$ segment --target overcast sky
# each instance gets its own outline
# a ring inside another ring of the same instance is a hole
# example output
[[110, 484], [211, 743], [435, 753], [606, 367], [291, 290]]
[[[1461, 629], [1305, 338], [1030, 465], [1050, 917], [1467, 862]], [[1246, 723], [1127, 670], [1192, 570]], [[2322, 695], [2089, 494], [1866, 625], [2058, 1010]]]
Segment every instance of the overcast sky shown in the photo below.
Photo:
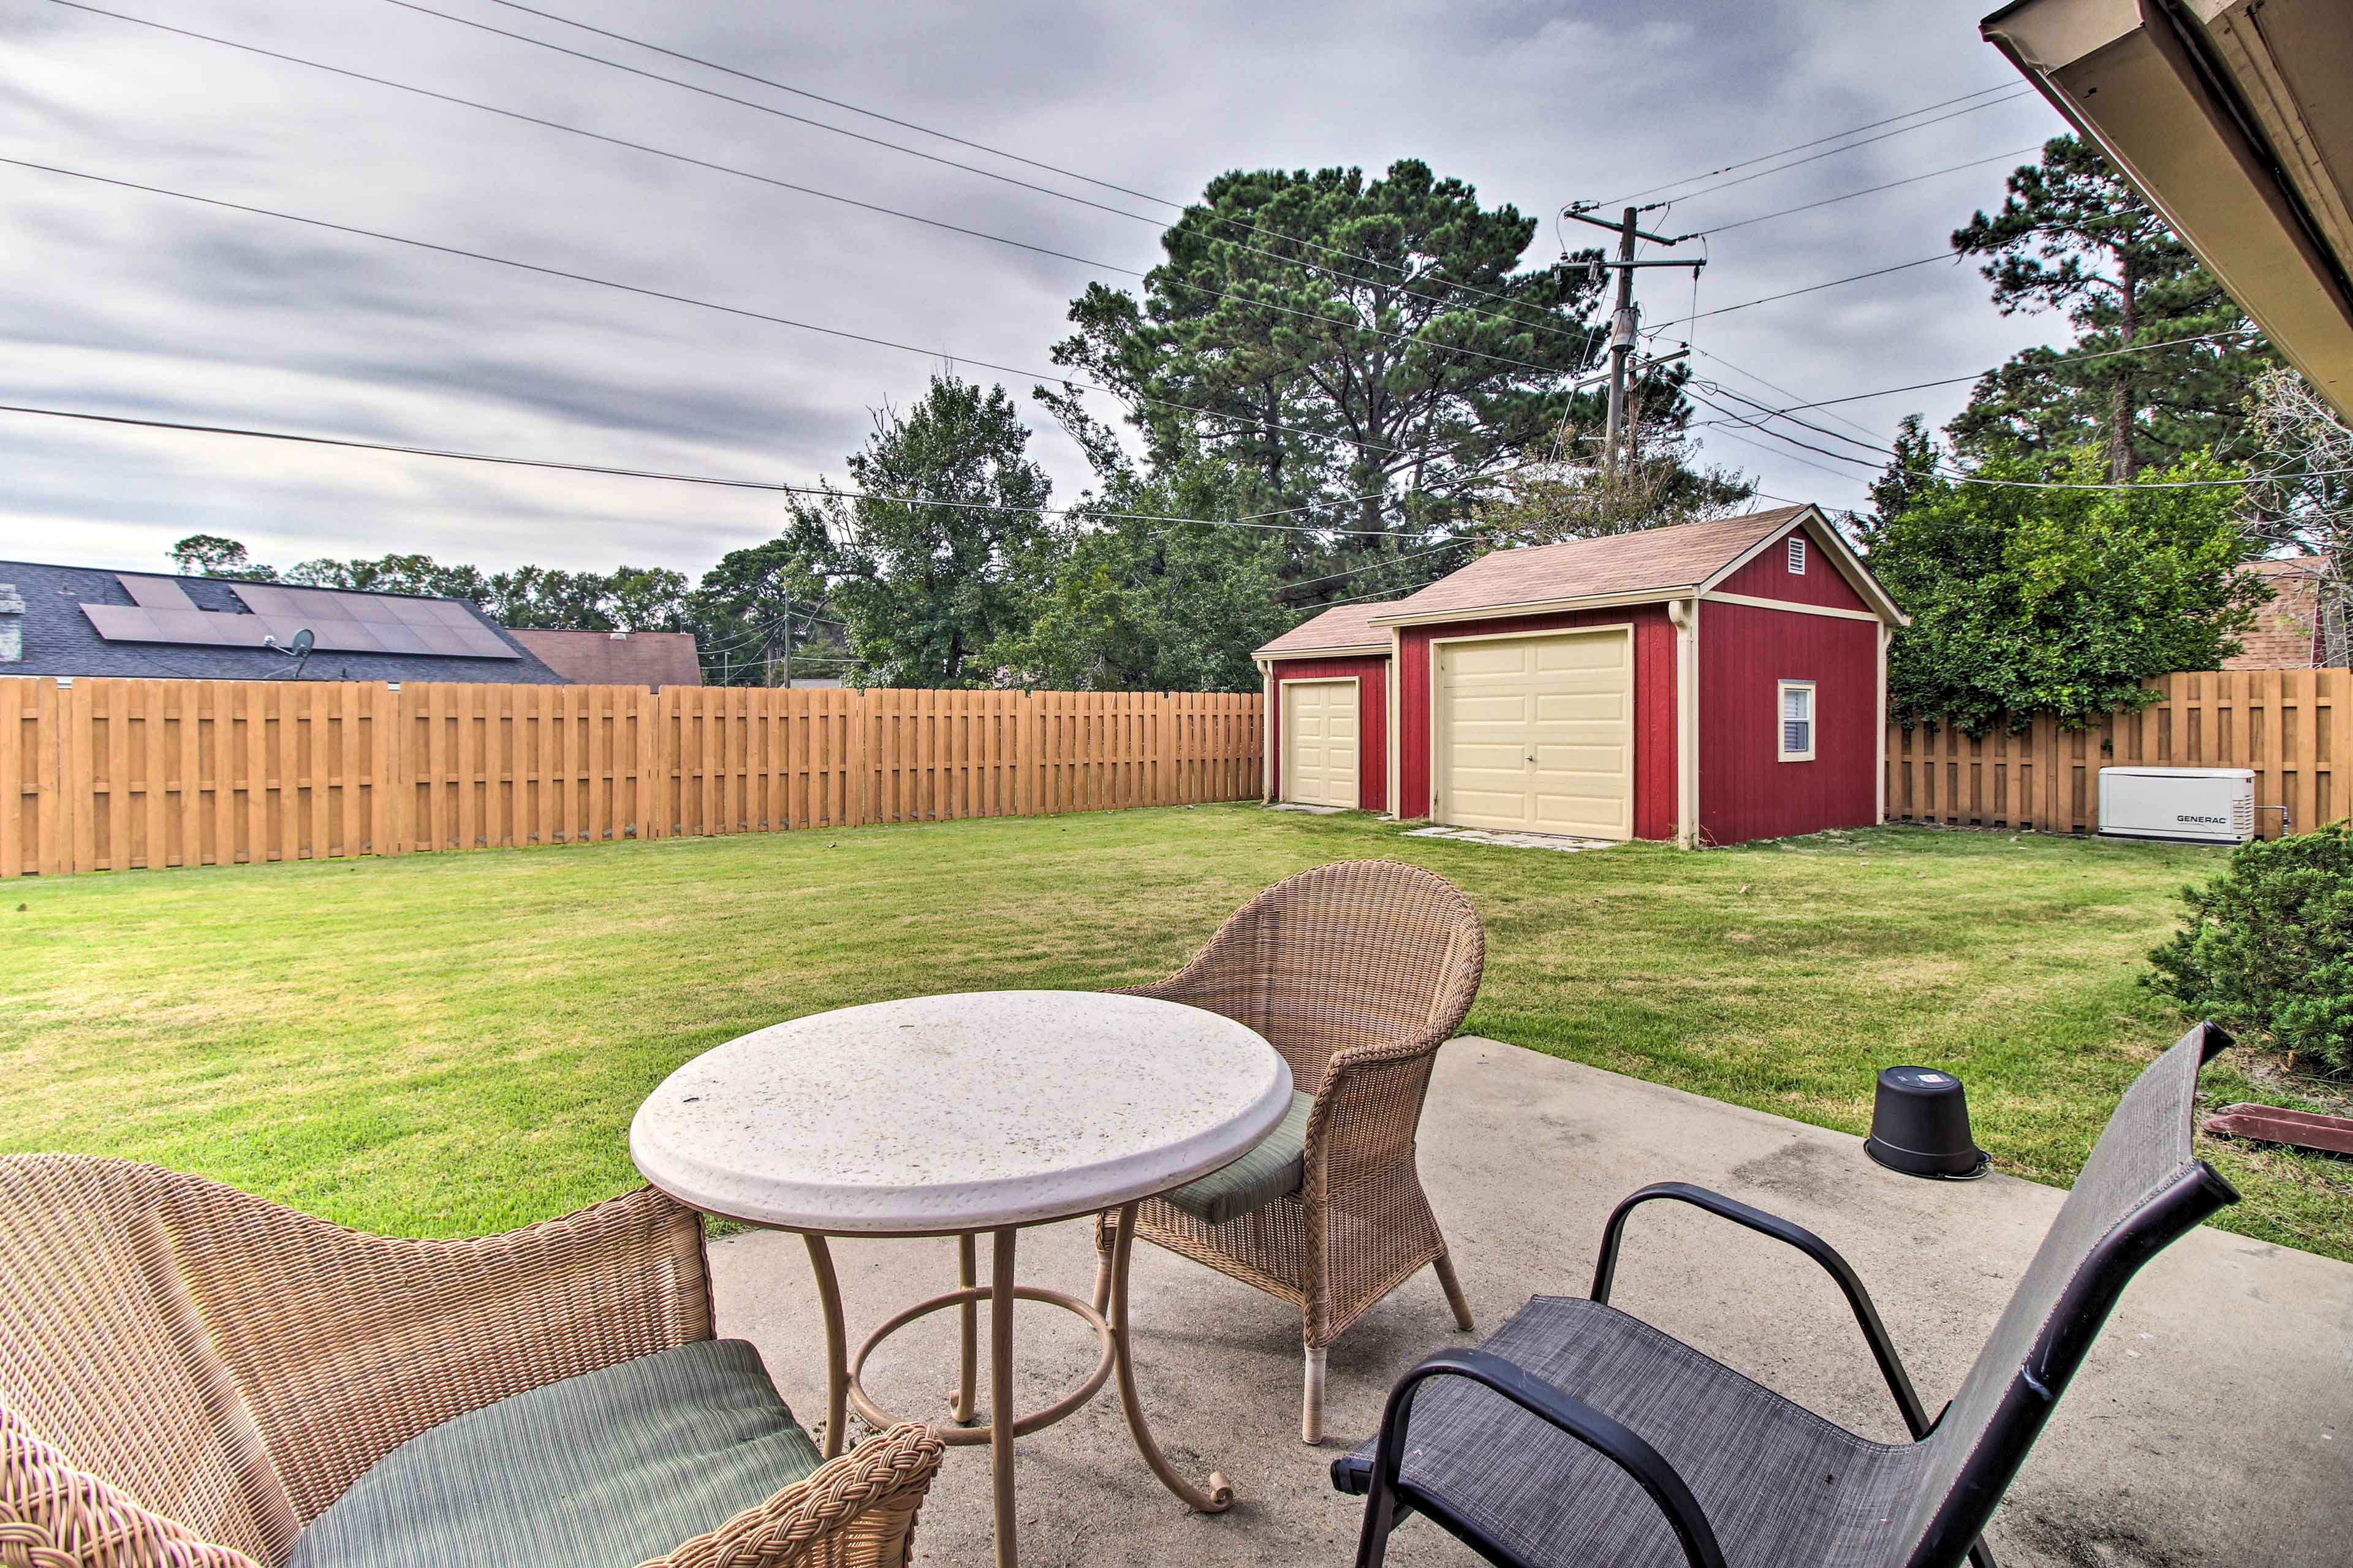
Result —
[[[1069, 300], [1102, 271], [38, 0], [0, 0], [0, 154], [487, 253], [917, 346], [927, 357], [430, 251], [0, 165], [0, 401], [765, 480], [839, 479], [876, 405], [915, 398], [945, 354], [1021, 395], [1063, 500], [1086, 482], [1077, 453], [1026, 396], [1035, 372], [1048, 371]], [[1542, 220], [1528, 261], [1558, 255], [1553, 214], [2005, 82], [2011, 73], [1975, 31], [1987, 1], [1513, 4], [1510, 0], [1201, 5], [777, 5], [769, 0], [533, 0], [552, 10], [941, 131], [1180, 202], [1228, 167], [1365, 166], [1415, 155]], [[228, 533], [267, 562], [412, 550], [488, 567], [669, 565], [691, 573], [776, 531], [777, 497], [0, 416], [0, 555], [156, 570], [184, 533]], [[377, 0], [105, 0], [106, 6], [1142, 270], [1173, 212], [478, 0], [426, 0], [433, 8], [1082, 195], [1153, 220], [1114, 216]], [[1830, 397], [1980, 370], [2026, 343], [2064, 340], [2062, 322], [1999, 315], [1974, 269], [1942, 262], [1696, 322], [1699, 372], [1768, 401]], [[1709, 241], [1701, 310], [1939, 253], [1952, 226], [2000, 196], [2007, 159], [1724, 233]], [[1651, 214], [1671, 230], [1707, 227], [2037, 144], [2059, 121], [2024, 96]], [[1767, 492], [1844, 507], [1862, 500], [1862, 469], [1708, 431], [1708, 456], [1757, 475]], [[1883, 439], [1908, 409], [1942, 422], [1966, 399], [1967, 384], [1838, 409]], [[1690, 277], [1660, 270], [1641, 280], [1650, 321], [1690, 313]]]

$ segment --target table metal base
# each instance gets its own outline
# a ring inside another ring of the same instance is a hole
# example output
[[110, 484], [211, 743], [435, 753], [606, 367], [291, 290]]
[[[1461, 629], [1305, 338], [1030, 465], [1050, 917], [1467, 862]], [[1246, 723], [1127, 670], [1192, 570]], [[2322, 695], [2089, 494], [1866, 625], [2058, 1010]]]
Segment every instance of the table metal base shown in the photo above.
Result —
[[[1196, 1510], [1217, 1513], [1231, 1507], [1233, 1490], [1222, 1473], [1210, 1473], [1205, 1489], [1176, 1472], [1152, 1436], [1135, 1384], [1126, 1287], [1138, 1205], [1130, 1203], [1117, 1210], [1106, 1300], [1099, 1304], [1015, 1281], [1016, 1228], [992, 1230], [992, 1272], [988, 1286], [976, 1284], [976, 1232], [958, 1235], [960, 1288], [915, 1304], [886, 1321], [851, 1355], [848, 1354], [839, 1280], [823, 1235], [805, 1235], [824, 1313], [828, 1360], [828, 1409], [824, 1452], [828, 1459], [840, 1454], [849, 1409], [878, 1428], [904, 1418], [880, 1410], [862, 1387], [861, 1373], [868, 1357], [884, 1340], [918, 1319], [952, 1307], [961, 1309], [960, 1382], [948, 1399], [955, 1426], [934, 1428], [948, 1445], [990, 1445], [994, 1471], [996, 1562], [1003, 1568], [1017, 1563], [1013, 1440], [1066, 1418], [1091, 1400], [1115, 1373], [1126, 1423], [1143, 1459], [1166, 1489]], [[1018, 1299], [1051, 1305], [1078, 1316], [1096, 1331], [1103, 1350], [1098, 1364], [1077, 1388], [1041, 1410], [1017, 1415], [1012, 1391], [1014, 1302]], [[990, 1307], [990, 1397], [986, 1427], [975, 1426], [978, 1308], [985, 1300]]]

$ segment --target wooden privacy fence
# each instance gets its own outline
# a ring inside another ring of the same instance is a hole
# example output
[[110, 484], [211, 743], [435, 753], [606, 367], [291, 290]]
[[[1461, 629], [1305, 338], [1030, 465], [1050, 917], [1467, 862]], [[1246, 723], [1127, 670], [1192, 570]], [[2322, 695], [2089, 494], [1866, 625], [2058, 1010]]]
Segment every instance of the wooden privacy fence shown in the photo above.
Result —
[[0, 876], [321, 858], [1121, 808], [1251, 798], [1260, 791], [1261, 732], [1259, 694], [1102, 693], [358, 683], [0, 678]]
[[[1947, 726], [1888, 729], [1886, 812], [1888, 819], [2078, 833], [2097, 831], [2097, 770], [2111, 765], [2252, 768], [2259, 807], [2284, 807], [2298, 832], [2343, 817], [2352, 806], [2341, 791], [2353, 773], [2353, 669], [2179, 672], [2151, 682], [2159, 700], [2136, 712], [2109, 716], [2086, 730], [2069, 732], [2043, 715], [2020, 734], [1999, 731], [1975, 741]], [[2267, 837], [2279, 833], [2279, 812], [2258, 809], [2258, 831]]]

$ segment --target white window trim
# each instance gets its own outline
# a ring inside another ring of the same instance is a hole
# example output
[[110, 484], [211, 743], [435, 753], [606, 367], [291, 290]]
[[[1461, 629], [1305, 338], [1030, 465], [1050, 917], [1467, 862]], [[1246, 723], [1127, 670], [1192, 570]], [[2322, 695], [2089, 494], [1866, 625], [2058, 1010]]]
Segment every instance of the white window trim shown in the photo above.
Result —
[[[1773, 716], [1778, 760], [1784, 763], [1801, 763], [1815, 761], [1819, 724], [1819, 711], [1815, 680], [1778, 680]], [[1786, 717], [1788, 694], [1793, 690], [1802, 690], [1807, 693], [1807, 748], [1801, 752], [1793, 752], [1787, 748]]]
[[1785, 552], [1785, 558], [1788, 574], [1804, 575], [1807, 571], [1807, 539], [1803, 531], [1799, 531], [1788, 536]]

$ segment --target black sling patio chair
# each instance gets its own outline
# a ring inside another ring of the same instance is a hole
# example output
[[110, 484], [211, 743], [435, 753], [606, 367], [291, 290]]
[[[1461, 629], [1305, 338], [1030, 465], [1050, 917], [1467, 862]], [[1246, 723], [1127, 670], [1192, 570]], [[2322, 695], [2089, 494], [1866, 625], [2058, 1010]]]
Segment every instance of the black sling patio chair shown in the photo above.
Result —
[[[2199, 1068], [2231, 1040], [2219, 1027], [2201, 1023], [2146, 1069], [2126, 1093], [1957, 1396], [1931, 1424], [1859, 1278], [1836, 1252], [1807, 1230], [1709, 1191], [1676, 1183], [1642, 1188], [1620, 1205], [1606, 1225], [1590, 1300], [1535, 1297], [1478, 1350], [1438, 1352], [1417, 1364], [1392, 1389], [1377, 1437], [1333, 1464], [1335, 1486], [1366, 1499], [1357, 1565], [1378, 1568], [1392, 1529], [1418, 1510], [1497, 1564], [1524, 1568], [1954, 1568], [1965, 1558], [1993, 1568], [1978, 1536], [2129, 1279], [2145, 1262], [2238, 1194], [2192, 1152], [2192, 1117]], [[1838, 1280], [1915, 1441], [1891, 1446], [1855, 1436], [1608, 1304], [1623, 1226], [1632, 1208], [1661, 1199], [1686, 1203], [1797, 1247]]]

